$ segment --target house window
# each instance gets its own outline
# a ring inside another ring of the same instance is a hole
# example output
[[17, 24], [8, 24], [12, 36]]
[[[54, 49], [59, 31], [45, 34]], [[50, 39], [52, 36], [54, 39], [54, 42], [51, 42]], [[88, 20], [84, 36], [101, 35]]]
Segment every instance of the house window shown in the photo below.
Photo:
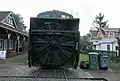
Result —
[[9, 49], [13, 49], [13, 40], [10, 40], [9, 43]]
[[3, 39], [0, 39], [0, 50], [4, 50], [4, 43]]
[[8, 17], [7, 19], [7, 23], [11, 25], [13, 25], [12, 17]]
[[118, 50], [118, 46], [117, 47], [116, 45], [115, 50]]
[[91, 50], [96, 50], [96, 45], [93, 45], [93, 49]]
[[93, 44], [93, 42], [90, 43]]
[[107, 51], [110, 51], [110, 45], [107, 45]]

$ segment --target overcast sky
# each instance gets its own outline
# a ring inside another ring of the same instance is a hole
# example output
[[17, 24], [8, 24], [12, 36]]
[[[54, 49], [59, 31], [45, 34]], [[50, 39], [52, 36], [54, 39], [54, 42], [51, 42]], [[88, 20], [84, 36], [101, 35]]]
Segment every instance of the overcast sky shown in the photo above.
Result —
[[109, 20], [108, 24], [109, 23], [110, 24], [109, 27], [114, 28], [120, 28], [120, 1], [118, 0], [0, 0], [0, 11], [12, 11], [16, 13], [18, 13], [22, 15], [24, 19], [25, 24], [29, 29], [29, 25], [30, 17], [36, 17], [38, 13], [46, 11], [54, 10], [59, 10], [64, 11], [70, 13], [73, 11], [79, 14], [77, 16], [75, 15], [73, 16], [80, 18], [80, 21], [79, 28], [82, 36], [88, 33], [91, 26], [92, 28], [92, 23], [96, 15], [101, 12], [101, 13], [105, 15], [105, 20]]

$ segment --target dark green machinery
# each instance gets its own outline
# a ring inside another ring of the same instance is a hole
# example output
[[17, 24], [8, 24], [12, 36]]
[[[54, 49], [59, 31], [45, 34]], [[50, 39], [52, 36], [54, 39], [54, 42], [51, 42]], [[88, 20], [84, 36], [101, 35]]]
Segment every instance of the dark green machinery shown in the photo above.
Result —
[[[63, 66], [72, 67], [76, 68], [78, 64], [79, 58], [79, 43], [80, 35], [78, 30], [79, 28], [79, 19], [71, 18], [71, 16], [70, 14], [70, 18], [64, 18], [48, 17], [48, 14], [43, 17], [43, 15], [42, 13], [42, 17], [39, 15], [37, 15], [41, 17], [38, 17], [30, 18], [30, 23], [29, 40], [29, 48], [28, 61], [29, 67], [34, 66], [51, 67], [53, 68]], [[59, 15], [60, 17], [60, 14]]]
[[90, 52], [89, 55], [89, 68], [91, 69], [95, 69], [108, 70], [109, 66], [109, 52], [102, 52], [100, 51], [99, 53], [95, 52]]
[[109, 66], [109, 51], [108, 53], [106, 52], [100, 52], [99, 55], [99, 60], [98, 58], [99, 65], [99, 69], [106, 70], [108, 70]]
[[90, 52], [92, 53], [89, 53], [89, 68], [92, 69], [98, 69], [99, 68], [98, 65], [99, 64], [98, 61], [99, 58], [98, 57], [99, 54], [94, 52]]

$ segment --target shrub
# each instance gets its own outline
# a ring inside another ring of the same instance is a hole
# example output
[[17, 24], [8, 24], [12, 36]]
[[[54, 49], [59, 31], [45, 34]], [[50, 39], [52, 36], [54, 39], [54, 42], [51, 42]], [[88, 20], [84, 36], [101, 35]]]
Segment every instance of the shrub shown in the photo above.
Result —
[[115, 63], [120, 62], [120, 57], [110, 57], [110, 60], [113, 62], [117, 62]]

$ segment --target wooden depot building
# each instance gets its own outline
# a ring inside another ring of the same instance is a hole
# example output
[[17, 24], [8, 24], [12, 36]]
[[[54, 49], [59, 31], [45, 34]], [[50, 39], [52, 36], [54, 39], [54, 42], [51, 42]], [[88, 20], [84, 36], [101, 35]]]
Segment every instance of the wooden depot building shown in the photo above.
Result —
[[0, 11], [0, 51], [5, 51], [6, 53], [6, 57], [8, 57], [19, 54], [23, 54], [25, 51], [25, 46], [28, 39], [28, 32], [27, 34], [26, 29], [21, 30], [19, 29], [18, 28], [16, 24], [15, 20], [13, 16], [13, 12], [11, 11]]

